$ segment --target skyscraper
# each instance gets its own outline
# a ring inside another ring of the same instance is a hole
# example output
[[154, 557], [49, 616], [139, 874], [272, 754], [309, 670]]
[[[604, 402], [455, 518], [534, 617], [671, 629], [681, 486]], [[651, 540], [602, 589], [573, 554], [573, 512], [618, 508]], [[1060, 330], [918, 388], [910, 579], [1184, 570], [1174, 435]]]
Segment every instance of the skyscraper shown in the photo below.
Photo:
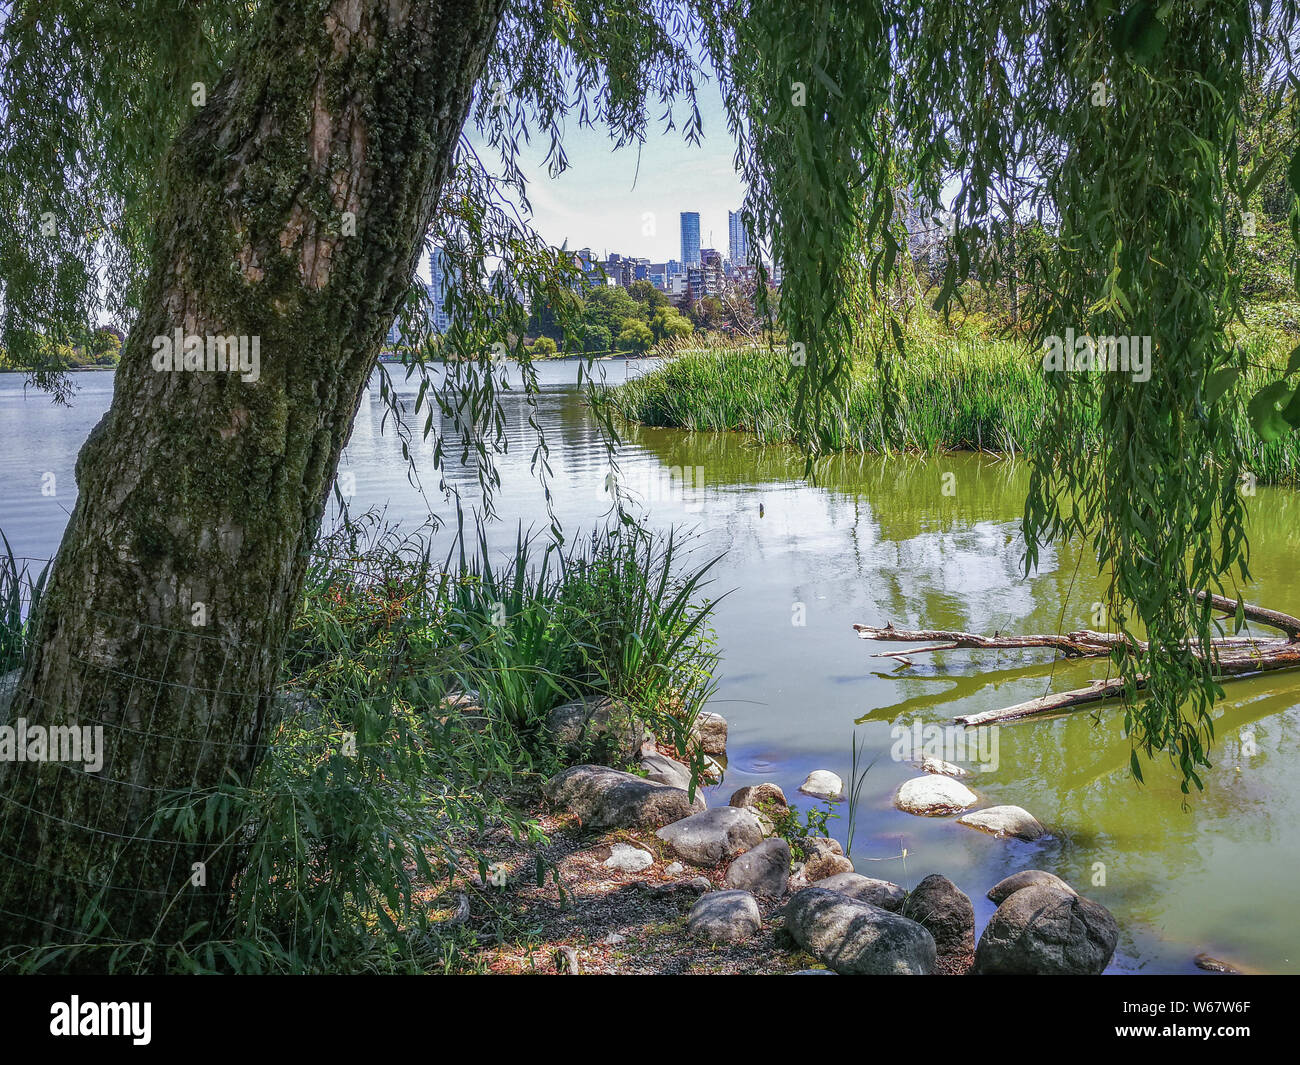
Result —
[[700, 216], [698, 212], [681, 212], [680, 217], [682, 263], [684, 268], [694, 265], [699, 265], [700, 257]]
[[728, 216], [729, 242], [729, 256], [734, 267], [749, 263], [749, 244], [741, 213], [729, 211]]

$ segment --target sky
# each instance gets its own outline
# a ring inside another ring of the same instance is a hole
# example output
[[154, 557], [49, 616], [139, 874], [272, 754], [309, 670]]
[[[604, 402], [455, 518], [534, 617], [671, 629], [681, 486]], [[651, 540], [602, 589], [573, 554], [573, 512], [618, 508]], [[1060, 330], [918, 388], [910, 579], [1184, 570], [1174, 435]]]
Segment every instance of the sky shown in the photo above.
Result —
[[524, 170], [528, 178], [534, 225], [543, 238], [557, 247], [567, 241], [569, 249], [589, 247], [602, 260], [609, 252], [661, 262], [680, 258], [680, 212], [697, 211], [700, 215], [700, 245], [728, 252], [728, 211], [740, 210], [745, 187], [734, 166], [735, 143], [727, 129], [723, 102], [714, 81], [698, 87], [704, 137], [697, 146], [686, 142], [679, 127], [665, 134], [657, 117], [651, 119], [644, 144], [612, 151], [613, 142], [601, 130], [581, 129], [572, 121], [565, 128], [564, 146], [571, 167], [556, 179], [551, 178], [543, 165], [546, 149], [545, 137], [524, 149]]

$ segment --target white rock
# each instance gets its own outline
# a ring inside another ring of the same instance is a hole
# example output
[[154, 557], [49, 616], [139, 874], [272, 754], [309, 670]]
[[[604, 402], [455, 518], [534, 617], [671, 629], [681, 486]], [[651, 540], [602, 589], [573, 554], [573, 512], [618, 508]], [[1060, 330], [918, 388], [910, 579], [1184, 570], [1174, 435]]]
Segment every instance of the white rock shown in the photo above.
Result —
[[952, 763], [937, 758], [927, 757], [920, 766], [922, 772], [956, 778], [963, 778], [969, 776], [968, 771]]
[[903, 811], [924, 816], [942, 816], [962, 811], [974, 805], [979, 801], [977, 795], [964, 785], [952, 778], [933, 774], [926, 774], [906, 781], [900, 788], [895, 798], [895, 805]]
[[604, 867], [629, 872], [638, 872], [654, 864], [654, 858], [650, 853], [640, 848], [625, 844], [619, 843], [612, 846], [610, 856], [603, 863]]
[[616, 946], [624, 942], [627, 937], [621, 934], [610, 932], [601, 943], [608, 946]]
[[817, 770], [810, 773], [799, 788], [800, 791], [814, 797], [833, 801], [841, 798], [843, 794], [843, 783], [840, 777], [832, 772], [823, 770]]
[[959, 819], [958, 823], [987, 832], [1000, 838], [1013, 837], [1028, 841], [1036, 840], [1047, 832], [1044, 826], [1027, 811], [1020, 807], [1012, 805], [1002, 805], [975, 811]]
[[686, 871], [685, 866], [680, 862], [675, 861], [666, 867], [665, 874], [669, 876], [675, 876], [680, 875]]

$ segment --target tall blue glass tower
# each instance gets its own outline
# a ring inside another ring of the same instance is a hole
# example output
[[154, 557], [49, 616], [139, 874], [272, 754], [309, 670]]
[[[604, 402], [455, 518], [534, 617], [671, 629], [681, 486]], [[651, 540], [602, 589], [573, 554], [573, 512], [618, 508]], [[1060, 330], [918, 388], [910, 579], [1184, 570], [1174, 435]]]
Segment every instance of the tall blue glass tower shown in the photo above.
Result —
[[681, 212], [680, 217], [681, 243], [681, 256], [683, 268], [700, 263], [700, 216], [698, 212]]

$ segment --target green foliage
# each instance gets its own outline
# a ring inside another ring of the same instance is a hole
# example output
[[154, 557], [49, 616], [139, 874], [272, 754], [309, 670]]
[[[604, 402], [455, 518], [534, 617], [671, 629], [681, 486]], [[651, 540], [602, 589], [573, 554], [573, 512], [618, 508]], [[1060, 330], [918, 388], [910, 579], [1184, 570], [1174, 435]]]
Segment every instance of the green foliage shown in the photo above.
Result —
[[785, 840], [789, 844], [793, 862], [805, 861], [809, 855], [806, 843], [809, 838], [825, 838], [829, 835], [828, 821], [839, 817], [828, 807], [808, 807], [801, 822], [799, 809], [793, 805], [783, 805], [774, 800], [767, 800], [758, 802], [757, 808], [773, 825], [772, 835]]
[[5, 551], [0, 557], [0, 676], [20, 668], [24, 662], [27, 645], [32, 629], [32, 616], [38, 609], [49, 571], [48, 563], [33, 577], [28, 561], [17, 559], [6, 537], [0, 531], [0, 541]]
[[60, 396], [66, 396], [65, 363], [47, 360], [40, 348], [77, 344], [103, 296], [117, 323], [129, 322], [140, 297], [155, 212], [164, 195], [160, 163], [175, 133], [193, 115], [192, 86], [198, 81], [215, 88], [223, 61], [251, 21], [253, 5], [233, 2], [185, 4], [154, 0], [132, 5], [130, 13], [90, 0], [34, 0], [9, 4], [0, 31], [0, 197], [7, 206], [0, 224], [0, 342], [14, 364]]
[[[889, 380], [890, 402], [886, 403], [884, 379], [874, 361], [859, 361], [853, 365], [845, 405], [822, 429], [827, 449], [865, 452], [975, 450], [1015, 454], [1042, 450], [1047, 429], [1043, 414], [1050, 397], [1039, 361], [1023, 342], [993, 339], [979, 333], [940, 334], [918, 329], [907, 332], [907, 359], [895, 368]], [[788, 443], [796, 437], [793, 419], [795, 395], [784, 356], [762, 349], [732, 347], [685, 352], [652, 371], [613, 388], [612, 402], [623, 418], [643, 424], [712, 432], [744, 431], [754, 433], [765, 443]], [[1288, 348], [1282, 335], [1260, 330], [1244, 334], [1238, 341], [1250, 367], [1231, 386], [1232, 427], [1256, 483], [1300, 485], [1300, 438], [1292, 433], [1267, 441], [1252, 427], [1245, 399], [1284, 367]], [[1082, 441], [1095, 443], [1100, 429], [1094, 412], [1080, 428]]]
[[[1270, 221], [1287, 214], [1293, 240], [1300, 236], [1300, 155], [1291, 154], [1288, 190], [1259, 168], [1292, 140], [1267, 137], [1275, 100], [1286, 102], [1300, 3], [1210, 0], [1184, 4], [1146, 0], [890, 0], [807, 0], [792, 19], [790, 4], [764, 0], [706, 3], [513, 0], [484, 69], [483, 90], [471, 115], [493, 164], [463, 145], [430, 235], [447, 250], [452, 273], [449, 388], [436, 389], [419, 352], [407, 359], [407, 373], [423, 380], [413, 414], [433, 434], [435, 406], [465, 433], [435, 445], [474, 454], [490, 512], [505, 429], [492, 345], [504, 343], [522, 363], [527, 395], [538, 389], [524, 346], [528, 306], [549, 308], [561, 336], [576, 335], [580, 273], [567, 250], [547, 247], [530, 227], [521, 146], [540, 136], [553, 174], [565, 169], [564, 119], [608, 130], [615, 145], [639, 144], [656, 115], [694, 141], [701, 132], [694, 92], [707, 60], [718, 76], [749, 191], [743, 213], [754, 245], [784, 269], [779, 305], [760, 284], [756, 299], [791, 347], [792, 437], [813, 457], [833, 445], [859, 361], [874, 356], [887, 409], [907, 342], [893, 300], [903, 254], [897, 208], [902, 188], [929, 214], [950, 207], [956, 222], [937, 281], [940, 310], [962, 304], [967, 285], [996, 286], [1023, 269], [1023, 316], [1031, 348], [1065, 332], [1151, 336], [1156, 372], [1141, 384], [1116, 375], [1051, 375], [1025, 523], [1031, 567], [1054, 536], [1091, 538], [1110, 581], [1110, 615], [1120, 632], [1146, 631], [1147, 649], [1117, 661], [1130, 686], [1145, 673], [1149, 698], [1128, 711], [1135, 745], [1168, 753], [1187, 782], [1207, 760], [1214, 686], [1205, 652], [1214, 617], [1185, 594], [1246, 579], [1245, 512], [1236, 488], [1249, 457], [1238, 419], [1244, 401], [1222, 372], [1248, 368], [1227, 334], [1247, 292], [1273, 286], [1278, 249], [1264, 244], [1263, 277], [1241, 237], [1240, 213], [1258, 196]], [[16, 2], [0, 30], [0, 183], [7, 209], [0, 227], [1, 343], [43, 383], [58, 386], [61, 366], [36, 364], [39, 343], [72, 344], [103, 290], [124, 322], [136, 309], [165, 150], [189, 116], [191, 83], [216, 85], [221, 67], [260, 9], [241, 2], [135, 4], [129, 16], [88, 0]], [[1300, 421], [1293, 369], [1258, 386], [1249, 416], [1270, 437]], [[1035, 219], [1052, 238], [1023, 261], [1013, 242]], [[696, 328], [719, 328], [726, 308], [697, 308]], [[593, 410], [608, 440], [615, 439], [610, 412], [592, 389]], [[533, 466], [545, 483], [551, 471], [540, 427]], [[1248, 73], [1268, 105], [1255, 109]], [[1094, 425], [1096, 447], [1077, 446]], [[53, 238], [38, 224], [53, 213]]]
[[[462, 932], [435, 919], [423, 899], [454, 872], [485, 877], [487, 865], [473, 843], [489, 826], [533, 843], [545, 842], [536, 824], [515, 812], [520, 796], [531, 796], [557, 763], [542, 721], [552, 705], [582, 695], [616, 695], [684, 749], [690, 721], [713, 690], [712, 604], [700, 598], [711, 563], [690, 565], [672, 533], [660, 538], [632, 526], [596, 531], [568, 550], [520, 535], [507, 567], [492, 565], [482, 528], [471, 546], [462, 534], [445, 565], [433, 565], [422, 537], [400, 535], [372, 513], [342, 526], [317, 546], [289, 642], [276, 726], [251, 784], [175, 795], [152, 818], [155, 832], [184, 840], [214, 831], [239, 859], [229, 928], [196, 927], [181, 944], [133, 943], [114, 948], [57, 946], [22, 959], [27, 968], [57, 970], [74, 951], [100, 950], [110, 971], [259, 972], [428, 972], [461, 967]], [[1, 640], [7, 638], [14, 583], [24, 578], [11, 557], [0, 569]]]
[[628, 351], [638, 354], [643, 354], [654, 344], [654, 336], [649, 326], [643, 322], [635, 319], [626, 319], [622, 324], [617, 338], [618, 351]]

